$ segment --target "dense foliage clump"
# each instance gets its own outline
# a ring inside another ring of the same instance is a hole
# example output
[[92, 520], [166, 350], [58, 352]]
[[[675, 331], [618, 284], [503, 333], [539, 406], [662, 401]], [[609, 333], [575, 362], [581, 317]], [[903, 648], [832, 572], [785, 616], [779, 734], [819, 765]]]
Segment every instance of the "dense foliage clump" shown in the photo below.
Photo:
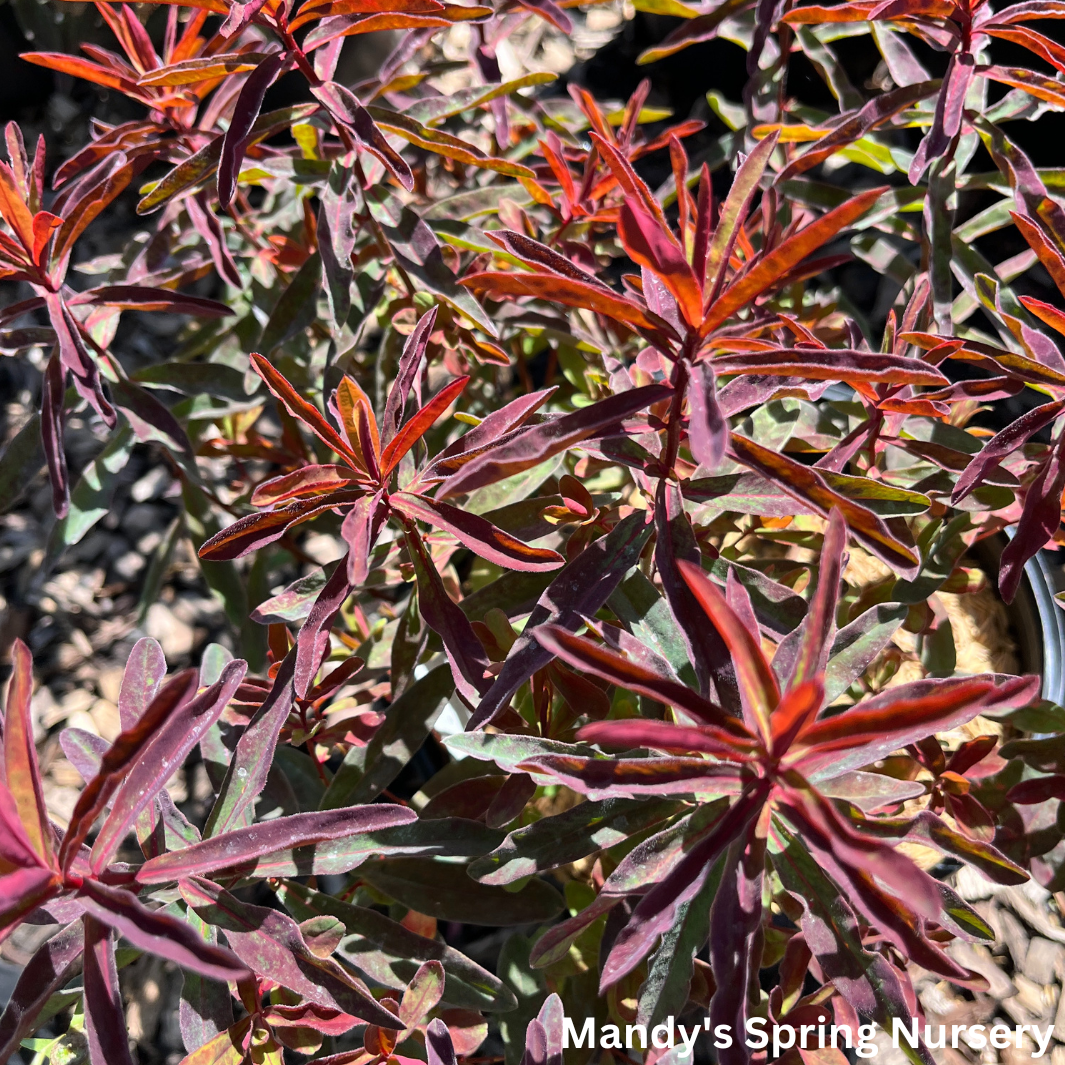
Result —
[[[857, 0], [851, 3], [643, 0], [640, 10], [683, 20], [641, 59], [652, 63], [719, 36], [747, 49], [747, 83], [710, 96], [717, 126], [648, 108], [649, 82], [616, 107], [534, 69], [514, 76], [513, 40], [571, 33], [577, 1], [199, 0], [185, 6], [95, 3], [116, 44], [22, 57], [130, 98], [139, 116], [114, 127], [95, 120], [89, 142], [48, 175], [45, 150], [9, 124], [0, 176], [0, 277], [16, 297], [0, 311], [0, 348], [41, 365], [39, 411], [0, 455], [3, 499], [46, 469], [54, 502], [53, 559], [102, 518], [115, 477], [137, 447], [180, 479], [183, 509], [146, 574], [142, 602], [157, 596], [177, 544], [190, 540], [232, 630], [193, 667], [173, 673], [154, 639], [136, 642], [122, 679], [116, 740], [68, 727], [61, 747], [86, 782], [65, 829], [49, 817], [34, 742], [32, 656], [15, 642], [0, 761], [0, 937], [27, 921], [57, 926], [26, 968], [0, 1021], [0, 1061], [26, 1048], [58, 1062], [84, 1044], [92, 1065], [130, 1062], [118, 969], [148, 951], [185, 971], [180, 1020], [188, 1065], [281, 1062], [298, 1053], [326, 1063], [559, 1061], [563, 1016], [651, 1026], [696, 1007], [717, 1024], [879, 1021], [914, 1017], [913, 966], [974, 990], [985, 985], [952, 955], [952, 942], [993, 938], [987, 923], [949, 885], [960, 862], [995, 882], [1064, 888], [1065, 710], [1040, 701], [1039, 677], [961, 673], [945, 600], [987, 588], [969, 549], [1008, 528], [996, 586], [1012, 602], [1031, 557], [1058, 536], [1065, 476], [1065, 309], [1065, 173], [1038, 169], [1004, 130], [1065, 108], [1065, 51], [1043, 24], [1065, 16], [1058, 0], [992, 6], [979, 0]], [[177, 350], [132, 368], [114, 342], [129, 312], [186, 316]], [[79, 241], [100, 215], [131, 196], [150, 232], [101, 264], [79, 259]], [[879, 336], [840, 278], [855, 258], [892, 277], [898, 294]], [[190, 756], [205, 763], [213, 801], [205, 823], [192, 823], [166, 788]], [[336, 73], [347, 38], [398, 30], [371, 77], [348, 85]], [[454, 945], [461, 923], [513, 929], [498, 965], [479, 965]], [[107, 442], [75, 480], [64, 453], [64, 421], [78, 410]], [[799, 58], [821, 74], [839, 109], [820, 112], [792, 98], [788, 70]], [[857, 88], [836, 50], [856, 36], [878, 49], [883, 75]], [[303, 101], [264, 111], [271, 86], [294, 71]], [[1006, 233], [1021, 251], [993, 265], [977, 241]], [[428, 773], [415, 756], [444, 733], [450, 761]], [[338, 546], [325, 567], [304, 550], [311, 530]], [[751, 1052], [737, 1039], [717, 1060], [745, 1064]], [[413, 798], [389, 790], [419, 763]]]

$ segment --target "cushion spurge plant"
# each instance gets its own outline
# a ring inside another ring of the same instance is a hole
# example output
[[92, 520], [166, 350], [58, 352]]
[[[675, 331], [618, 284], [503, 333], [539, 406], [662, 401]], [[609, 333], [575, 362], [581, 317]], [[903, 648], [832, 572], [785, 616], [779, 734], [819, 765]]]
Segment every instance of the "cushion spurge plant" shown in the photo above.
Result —
[[[183, 973], [178, 1020], [186, 1065], [265, 1063], [587, 1065], [610, 1051], [563, 1045], [564, 1018], [650, 1027], [689, 1014], [740, 1031], [750, 1018], [796, 1025], [920, 1020], [916, 970], [983, 992], [960, 944], [994, 938], [953, 878], [961, 865], [994, 883], [1065, 889], [1065, 709], [1042, 700], [1038, 676], [967, 673], [952, 621], [968, 603], [1013, 602], [1033, 556], [1060, 541], [1065, 474], [1065, 173], [1025, 154], [1046, 112], [1065, 110], [1065, 53], [1052, 32], [1058, 0], [1003, 4], [916, 0], [636, 3], [684, 19], [640, 61], [665, 60], [702, 41], [746, 50], [748, 79], [675, 116], [646, 80], [627, 100], [607, 100], [546, 70], [594, 5], [574, 0], [214, 0], [77, 7], [48, 3], [87, 23], [81, 55], [34, 51], [23, 58], [125, 98], [114, 122], [101, 113], [66, 160], [8, 124], [0, 173], [0, 350], [19, 359], [37, 411], [0, 453], [0, 504], [47, 476], [55, 518], [42, 568], [60, 566], [106, 513], [132, 455], [174, 483], [180, 513], [143, 571], [140, 618], [165, 594], [178, 550], [223, 609], [225, 634], [180, 662], [139, 631], [127, 640], [115, 738], [67, 726], [40, 760], [30, 647], [13, 643], [0, 758], [0, 937], [38, 944], [0, 1017], [0, 1060], [136, 1062], [123, 1011], [130, 963], [151, 953]], [[84, 780], [72, 811], [48, 802], [57, 750]], [[132, 344], [122, 316], [172, 315], [151, 345]], [[64, 426], [79, 423], [98, 444], [94, 457], [64, 451]], [[724, 1065], [743, 1065], [753, 1054], [741, 1038], [707, 1052]], [[56, 675], [47, 642], [30, 631], [39, 678]]]

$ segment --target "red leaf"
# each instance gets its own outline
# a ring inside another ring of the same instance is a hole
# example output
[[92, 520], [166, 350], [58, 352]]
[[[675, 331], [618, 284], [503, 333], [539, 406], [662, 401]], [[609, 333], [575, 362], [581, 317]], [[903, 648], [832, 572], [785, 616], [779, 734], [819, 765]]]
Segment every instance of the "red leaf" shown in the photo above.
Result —
[[331, 449], [357, 466], [362, 465], [355, 453], [315, 406], [301, 396], [296, 390], [264, 356], [258, 353], [251, 353], [250, 358], [252, 366], [267, 385], [270, 390], [285, 406], [291, 415], [303, 423]]
[[770, 716], [780, 700], [780, 693], [776, 678], [754, 635], [740, 621], [717, 588], [713, 585], [700, 566], [686, 561], [679, 561], [678, 566], [685, 581], [728, 647], [734, 663], [744, 705], [753, 715], [764, 741], [770, 742]]
[[702, 290], [681, 248], [665, 222], [659, 222], [627, 199], [621, 207], [618, 232], [624, 247], [634, 261], [652, 271], [665, 285], [675, 298], [682, 314], [691, 328], [698, 328], [702, 320]]
[[[545, 647], [579, 672], [586, 672], [629, 690], [683, 710], [708, 726], [701, 749], [708, 749], [710, 744], [719, 755], [724, 748], [732, 755], [752, 748], [753, 740], [739, 721], [685, 686], [663, 678], [606, 647], [578, 637], [560, 626], [545, 624], [534, 629], [534, 637]], [[597, 723], [586, 727], [594, 731], [593, 743], [601, 738], [610, 742], [611, 729], [643, 726], [649, 722], [618, 721]], [[664, 723], [650, 722], [654, 726]], [[669, 724], [668, 729], [678, 728]]]
[[630, 301], [600, 286], [562, 276], [534, 274], [484, 272], [466, 276], [461, 283], [473, 289], [512, 296], [526, 296], [590, 310], [616, 320], [638, 331], [643, 330], [653, 337], [676, 338], [675, 331], [667, 322]]
[[412, 416], [402, 427], [381, 454], [381, 478], [387, 478], [403, 458], [420, 438], [430, 429], [462, 392], [469, 381], [469, 376], [464, 376], [456, 379], [441, 389], [439, 393]]
[[405, 492], [392, 494], [390, 502], [399, 512], [450, 532], [465, 546], [484, 559], [508, 569], [532, 572], [550, 571], [559, 568], [566, 560], [554, 550], [529, 546], [480, 516], [429, 498]]
[[883, 186], [862, 192], [829, 212], [815, 222], [796, 233], [762, 258], [749, 270], [728, 286], [711, 306], [700, 331], [701, 336], [707, 335], [769, 288], [793, 267], [866, 213], [888, 189]]

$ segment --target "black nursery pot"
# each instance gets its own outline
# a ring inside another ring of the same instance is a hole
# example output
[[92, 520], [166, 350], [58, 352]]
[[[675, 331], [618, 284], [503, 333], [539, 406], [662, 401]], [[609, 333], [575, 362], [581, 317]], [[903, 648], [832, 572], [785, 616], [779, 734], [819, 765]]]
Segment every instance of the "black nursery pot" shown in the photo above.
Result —
[[[1059, 551], [1042, 550], [1025, 565], [1024, 575], [1013, 603], [1006, 605], [1008, 619], [1017, 650], [1020, 672], [1036, 674], [1042, 677], [1042, 698], [1065, 706], [1065, 611], [1055, 600], [1055, 594], [1065, 589], [1065, 560]], [[993, 586], [997, 586], [1000, 556], [1008, 541], [1007, 534], [999, 534], [978, 542], [969, 550], [969, 555], [986, 573]]]

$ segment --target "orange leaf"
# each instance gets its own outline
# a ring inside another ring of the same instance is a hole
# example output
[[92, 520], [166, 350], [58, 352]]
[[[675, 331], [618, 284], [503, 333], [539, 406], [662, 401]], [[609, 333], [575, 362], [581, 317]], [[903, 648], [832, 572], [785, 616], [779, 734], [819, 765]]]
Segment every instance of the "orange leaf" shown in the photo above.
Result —
[[17, 182], [11, 169], [6, 163], [0, 163], [0, 214], [11, 227], [28, 253], [32, 250], [34, 241], [33, 230], [33, 218], [18, 189]]
[[42, 266], [42, 255], [52, 234], [62, 223], [62, 219], [46, 211], [41, 211], [34, 216], [32, 224], [33, 239], [32, 254], [34, 262]]
[[461, 393], [471, 378], [463, 376], [448, 384], [416, 413], [399, 431], [392, 441], [386, 447], [381, 457], [382, 478], [387, 478], [403, 457], [432, 426]]
[[879, 187], [860, 193], [792, 236], [766, 255], [743, 276], [729, 285], [711, 307], [701, 330], [703, 337], [722, 324], [735, 313], [746, 306], [801, 261], [867, 212], [889, 188]]
[[637, 329], [641, 329], [676, 339], [675, 331], [668, 323], [626, 299], [602, 288], [567, 278], [544, 275], [487, 272], [470, 275], [462, 280], [462, 284], [475, 289], [513, 296], [528, 296], [595, 311]]
[[7, 786], [14, 797], [20, 820], [34, 849], [45, 864], [53, 865], [51, 836], [34, 742], [31, 710], [32, 688], [32, 656], [23, 640], [15, 639], [12, 651], [13, 672], [8, 686], [4, 723], [4, 765]]
[[685, 581], [728, 647], [736, 672], [737, 680], [746, 697], [746, 702], [754, 712], [763, 739], [768, 743], [771, 735], [770, 716], [780, 701], [780, 691], [776, 678], [755, 637], [740, 620], [721, 593], [697, 564], [678, 559], [678, 565]]
[[292, 415], [302, 422], [329, 447], [338, 454], [361, 466], [355, 453], [312, 403], [302, 397], [288, 381], [272, 365], [265, 357], [258, 353], [252, 353], [250, 357], [253, 367], [267, 385], [270, 390], [285, 406]]

